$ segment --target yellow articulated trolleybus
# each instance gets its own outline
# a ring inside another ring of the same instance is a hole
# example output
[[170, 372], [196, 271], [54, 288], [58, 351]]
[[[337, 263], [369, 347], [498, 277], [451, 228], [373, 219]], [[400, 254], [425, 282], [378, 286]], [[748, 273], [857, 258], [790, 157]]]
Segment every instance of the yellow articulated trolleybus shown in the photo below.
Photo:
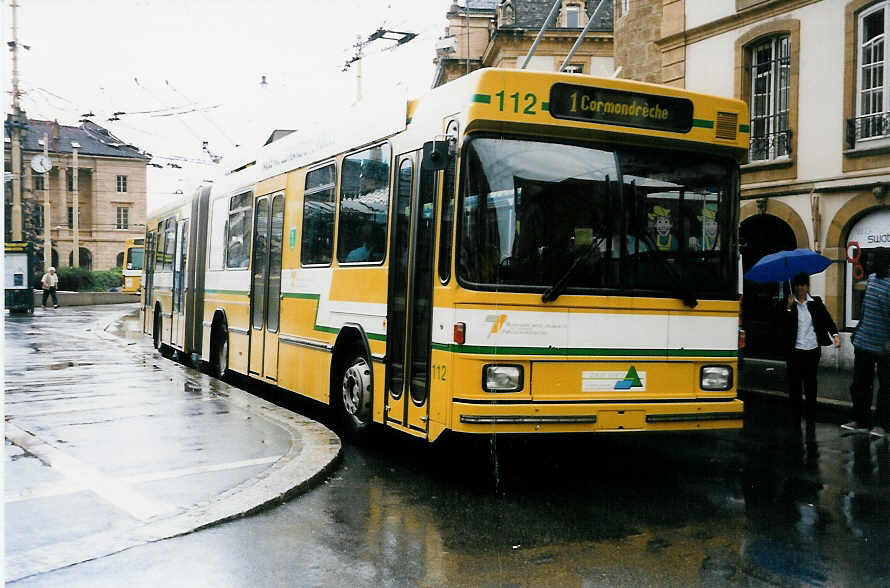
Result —
[[418, 100], [399, 100], [338, 115], [335, 123], [288, 135], [229, 167], [223, 178], [199, 189], [190, 201], [156, 216], [148, 225], [144, 326], [164, 354], [177, 350], [209, 364], [218, 376], [232, 370], [334, 406], [357, 431], [378, 423], [433, 441], [445, 430], [470, 433], [593, 432], [694, 430], [742, 427], [743, 407], [736, 394], [738, 304], [737, 237], [740, 162], [746, 155], [749, 132], [746, 104], [669, 87], [567, 74], [485, 69], [433, 90]]

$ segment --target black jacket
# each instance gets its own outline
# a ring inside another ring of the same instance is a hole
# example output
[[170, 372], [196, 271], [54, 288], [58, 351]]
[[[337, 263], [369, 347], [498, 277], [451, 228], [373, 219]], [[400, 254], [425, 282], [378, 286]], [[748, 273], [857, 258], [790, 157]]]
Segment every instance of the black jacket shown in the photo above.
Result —
[[[812, 300], [806, 304], [812, 318], [817, 341], [820, 346], [827, 346], [832, 344], [832, 334], [838, 333], [836, 326], [819, 296], [811, 296]], [[798, 315], [798, 303], [794, 303], [790, 311], [786, 310], [788, 302], [784, 301], [780, 304], [780, 313], [782, 317], [781, 323], [783, 332], [782, 339], [784, 349], [790, 353], [795, 347], [797, 337]]]

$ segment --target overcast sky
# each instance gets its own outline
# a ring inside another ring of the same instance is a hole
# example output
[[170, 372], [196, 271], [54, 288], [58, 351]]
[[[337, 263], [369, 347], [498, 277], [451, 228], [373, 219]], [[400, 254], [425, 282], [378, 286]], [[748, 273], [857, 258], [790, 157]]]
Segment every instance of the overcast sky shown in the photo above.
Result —
[[[378, 28], [419, 33], [417, 38], [395, 49], [395, 42], [380, 40], [366, 46], [363, 62], [363, 94], [367, 97], [389, 93], [399, 84], [412, 97], [428, 91], [434, 72], [434, 43], [444, 32], [450, 0], [155, 0], [18, 0], [19, 42], [32, 48], [20, 53], [19, 67], [23, 106], [29, 117], [76, 125], [82, 114], [94, 112], [92, 119], [124, 140], [150, 153], [164, 169], [149, 167], [149, 210], [167, 203], [178, 188], [188, 193], [200, 179], [212, 177], [214, 169], [201, 144], [207, 140], [211, 151], [220, 155], [231, 153], [235, 145], [260, 145], [274, 128], [302, 129], [337, 108], [350, 106], [356, 99], [356, 66], [343, 73], [344, 63], [354, 55], [357, 35], [365, 39]], [[10, 0], [4, 0], [2, 19], [5, 39], [10, 39]], [[117, 111], [125, 112], [118, 121], [107, 121]], [[167, 167], [173, 162], [183, 169]]]

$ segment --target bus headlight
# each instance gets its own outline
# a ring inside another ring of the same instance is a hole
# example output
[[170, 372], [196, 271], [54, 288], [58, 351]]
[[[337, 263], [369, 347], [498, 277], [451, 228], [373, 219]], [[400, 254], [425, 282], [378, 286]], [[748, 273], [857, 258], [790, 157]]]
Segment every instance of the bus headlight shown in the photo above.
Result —
[[700, 376], [700, 385], [703, 390], [718, 391], [729, 390], [733, 386], [732, 367], [723, 365], [709, 365], [701, 367]]
[[523, 386], [523, 373], [522, 366], [514, 365], [486, 365], [483, 370], [483, 390], [490, 392], [512, 392], [521, 390]]

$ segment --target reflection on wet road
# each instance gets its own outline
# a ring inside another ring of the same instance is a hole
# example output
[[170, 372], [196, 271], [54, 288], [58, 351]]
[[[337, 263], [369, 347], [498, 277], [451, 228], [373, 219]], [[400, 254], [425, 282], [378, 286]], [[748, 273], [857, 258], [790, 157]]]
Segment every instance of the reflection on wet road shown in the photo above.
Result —
[[[821, 422], [808, 428], [790, 426], [784, 405], [775, 401], [748, 399], [745, 431], [706, 434], [521, 437], [445, 437], [433, 447], [383, 431], [363, 447], [346, 442], [342, 466], [320, 487], [285, 504], [250, 517], [18, 582], [23, 586], [143, 586], [163, 584], [214, 586], [443, 586], [825, 585], [889, 585], [890, 581], [890, 458], [887, 443], [841, 434], [836, 424]], [[254, 392], [314, 418], [326, 419], [324, 410], [263, 386]]]

